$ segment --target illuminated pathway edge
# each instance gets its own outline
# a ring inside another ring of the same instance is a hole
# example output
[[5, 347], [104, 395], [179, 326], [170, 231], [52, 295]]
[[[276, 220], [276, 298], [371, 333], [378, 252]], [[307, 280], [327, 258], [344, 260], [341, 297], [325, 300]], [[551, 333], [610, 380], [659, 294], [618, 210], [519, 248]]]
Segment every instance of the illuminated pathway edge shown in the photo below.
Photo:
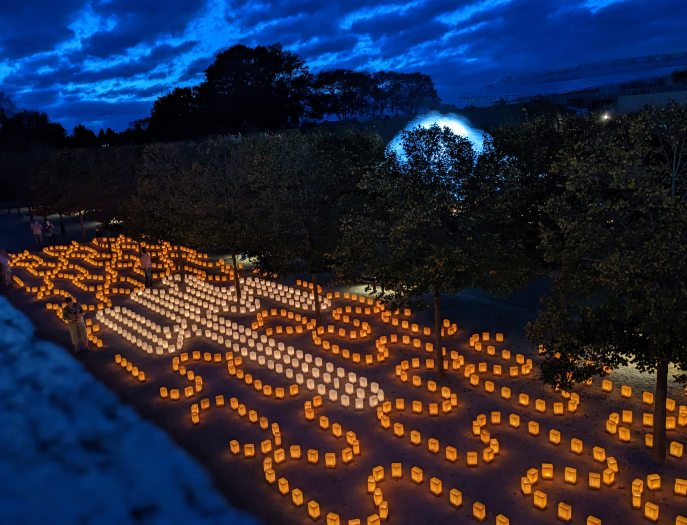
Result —
[[[116, 336], [129, 351], [113, 352], [112, 359], [135, 384], [154, 383], [161, 403], [183, 403], [191, 426], [213, 425], [216, 410], [246, 429], [226, 442], [226, 454], [239, 469], [258, 460], [262, 479], [293, 508], [302, 523], [318, 520], [329, 525], [456, 523], [461, 519], [500, 523], [604, 523], [655, 522], [687, 525], [687, 475], [684, 448], [687, 408], [684, 398], [667, 400], [669, 457], [664, 468], [633, 464], [652, 441], [653, 395], [607, 379], [590, 382], [575, 392], [555, 392], [535, 380], [536, 357], [510, 351], [502, 333], [466, 333], [449, 320], [443, 322], [447, 368], [443, 376], [437, 373], [431, 328], [415, 323], [409, 310], [392, 312], [370, 298], [347, 293], [327, 293], [322, 299], [323, 323], [315, 324], [312, 284], [299, 281], [293, 287], [253, 275], [242, 278], [242, 300], [236, 301], [232, 268], [199, 252], [166, 244], [148, 246], [153, 256], [156, 287], [143, 290], [137, 263], [138, 245], [124, 236], [91, 244], [77, 244], [14, 255], [15, 284], [59, 316], [64, 297], [74, 296], [96, 315], [88, 320], [88, 336], [94, 346], [109, 352], [107, 342]], [[163, 375], [157, 362], [169, 362]]]

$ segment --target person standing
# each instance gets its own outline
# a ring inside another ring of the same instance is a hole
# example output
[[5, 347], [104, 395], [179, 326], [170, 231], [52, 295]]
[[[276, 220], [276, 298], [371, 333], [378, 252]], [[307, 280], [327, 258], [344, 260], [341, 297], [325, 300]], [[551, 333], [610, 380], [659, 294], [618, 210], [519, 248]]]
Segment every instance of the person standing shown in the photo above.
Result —
[[62, 309], [63, 319], [67, 324], [68, 329], [74, 349], [75, 354], [89, 350], [86, 328], [84, 320], [84, 311], [81, 305], [70, 297], [66, 297], [66, 306]]
[[145, 288], [152, 286], [152, 260], [150, 255], [145, 247], [141, 248], [140, 262], [141, 268], [144, 274], [145, 284]]
[[0, 252], [0, 278], [5, 287], [11, 287], [12, 270], [11, 270], [9, 254], [3, 248]]
[[45, 220], [44, 229], [47, 239], [47, 243], [52, 246], [56, 246], [55, 227], [49, 220]]
[[42, 228], [40, 224], [37, 220], [33, 220], [30, 225], [31, 231], [34, 237], [35, 243], [38, 247], [42, 246]]

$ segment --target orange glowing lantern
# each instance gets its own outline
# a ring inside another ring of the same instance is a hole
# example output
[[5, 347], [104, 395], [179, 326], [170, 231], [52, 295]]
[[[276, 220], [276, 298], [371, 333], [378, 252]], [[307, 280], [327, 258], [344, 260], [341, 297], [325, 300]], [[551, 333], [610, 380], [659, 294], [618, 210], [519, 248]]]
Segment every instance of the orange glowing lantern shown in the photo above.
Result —
[[547, 494], [542, 491], [536, 490], [533, 494], [533, 506], [540, 510], [545, 510], [547, 506]]

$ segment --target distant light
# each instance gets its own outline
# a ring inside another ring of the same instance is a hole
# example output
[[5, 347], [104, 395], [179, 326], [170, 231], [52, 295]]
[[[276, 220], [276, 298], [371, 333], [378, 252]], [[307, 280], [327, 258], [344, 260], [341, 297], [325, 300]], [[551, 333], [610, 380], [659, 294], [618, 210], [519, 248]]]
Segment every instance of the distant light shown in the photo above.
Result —
[[603, 121], [607, 121], [611, 119], [611, 114], [608, 112], [606, 112], [602, 114], [601, 118]]
[[[442, 128], [447, 126], [454, 134], [467, 138], [471, 143], [476, 153], [481, 153], [483, 149], [483, 139], [486, 134], [483, 130], [473, 127], [468, 119], [454, 113], [443, 113], [436, 111], [432, 111], [415, 118], [406, 125], [403, 131], [408, 131], [419, 127], [428, 128], [436, 124]], [[402, 132], [399, 132], [389, 143], [387, 147], [391, 150], [396, 152], [399, 158], [404, 158], [404, 152], [402, 146]]]

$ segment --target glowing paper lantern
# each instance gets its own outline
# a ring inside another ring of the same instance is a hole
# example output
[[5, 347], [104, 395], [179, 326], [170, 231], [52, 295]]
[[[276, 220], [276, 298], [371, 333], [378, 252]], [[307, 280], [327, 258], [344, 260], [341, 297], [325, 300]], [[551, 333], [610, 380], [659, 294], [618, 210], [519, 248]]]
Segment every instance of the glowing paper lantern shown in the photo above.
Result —
[[537, 482], [539, 478], [539, 473], [538, 469], [534, 468], [530, 468], [527, 472], [526, 475], [530, 482], [533, 484]]
[[294, 488], [291, 492], [293, 506], [299, 507], [303, 505], [303, 494], [301, 490], [297, 488]]
[[653, 522], [657, 522], [659, 518], [659, 506], [651, 502], [646, 502], [644, 506], [644, 517], [648, 520]]
[[576, 454], [581, 454], [583, 451], [583, 441], [577, 438], [573, 438], [571, 439], [570, 448], [571, 452], [575, 453]]
[[557, 508], [557, 515], [558, 519], [562, 521], [567, 522], [571, 521], [572, 517], [572, 507], [568, 504], [563, 502], [559, 502]]
[[411, 480], [417, 484], [421, 484], [423, 480], [423, 469], [419, 467], [415, 466], [411, 468]]
[[528, 423], [528, 431], [531, 435], [535, 436], [539, 435], [539, 431], [540, 431], [538, 422], [531, 421], [529, 422]]
[[687, 479], [685, 479], [677, 478], [674, 485], [674, 494], [676, 495], [683, 496], [687, 496]]
[[594, 461], [603, 462], [606, 460], [606, 454], [605, 449], [601, 447], [596, 446], [592, 449]]
[[462, 498], [462, 492], [456, 488], [452, 488], [449, 492], [449, 498], [450, 504], [454, 506], [455, 507], [460, 507], [462, 504], [463, 499]]
[[479, 521], [483, 521], [486, 517], [486, 506], [482, 503], [477, 501], [473, 503], [473, 518]]
[[669, 451], [670, 455], [677, 458], [681, 458], [683, 456], [684, 446], [682, 443], [676, 441], [672, 441], [670, 442]]
[[545, 510], [547, 506], [547, 494], [542, 491], [536, 490], [533, 494], [533, 506], [540, 510]]
[[577, 478], [577, 469], [573, 467], [565, 467], [564, 474], [564, 479], [565, 483], [572, 484], [576, 484]]
[[392, 479], [400, 479], [402, 476], [402, 463], [392, 463], [391, 466], [391, 475]]
[[607, 468], [602, 472], [603, 482], [604, 484], [608, 486], [612, 485], [615, 481], [616, 472], [609, 468]]
[[590, 472], [588, 478], [588, 480], [589, 488], [594, 489], [599, 489], [601, 485], [601, 477], [600, 473]]
[[431, 477], [429, 481], [430, 481], [430, 492], [436, 496], [440, 496], [442, 494], [443, 490], [443, 485], [441, 480], [435, 477]]
[[633, 414], [632, 410], [623, 410], [622, 413], [622, 422], [626, 424], [632, 424], [633, 420]]
[[532, 483], [528, 477], [524, 476], [522, 478], [521, 476], [521, 481], [520, 485], [522, 493], [525, 495], [530, 495], [532, 492]]
[[658, 474], [648, 474], [647, 477], [647, 488], [653, 491], [657, 491], [661, 489], [661, 476]]

